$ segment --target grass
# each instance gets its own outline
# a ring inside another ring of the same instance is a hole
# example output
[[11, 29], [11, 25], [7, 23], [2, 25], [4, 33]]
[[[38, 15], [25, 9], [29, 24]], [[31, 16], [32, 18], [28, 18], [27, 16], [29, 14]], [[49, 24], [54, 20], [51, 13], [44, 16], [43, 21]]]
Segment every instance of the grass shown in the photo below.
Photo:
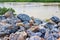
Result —
[[60, 0], [0, 0], [0, 2], [60, 2]]

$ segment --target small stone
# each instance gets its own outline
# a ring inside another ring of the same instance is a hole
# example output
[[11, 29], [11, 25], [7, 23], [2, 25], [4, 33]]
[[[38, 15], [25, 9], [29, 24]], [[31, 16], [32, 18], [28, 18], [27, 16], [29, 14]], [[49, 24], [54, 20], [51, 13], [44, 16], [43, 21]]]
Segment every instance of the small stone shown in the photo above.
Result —
[[34, 26], [29, 29], [28, 30], [34, 31], [39, 29], [39, 27], [38, 26]]
[[60, 21], [58, 24], [59, 28], [60, 26]]
[[9, 40], [9, 37], [4, 37], [3, 40]]
[[60, 20], [57, 16], [53, 16], [52, 18], [51, 16], [51, 20], [56, 23], [59, 23], [60, 21]]
[[59, 40], [60, 40], [60, 38], [56, 39]]
[[38, 25], [43, 23], [42, 22], [40, 19], [36, 18], [34, 19], [34, 23]]
[[12, 11], [8, 11], [3, 15], [6, 17], [13, 17], [13, 12]]
[[31, 18], [27, 15], [25, 14], [20, 14], [16, 16], [18, 17], [16, 18], [18, 18], [22, 21], [30, 21]]
[[34, 20], [34, 17], [32, 15], [31, 19]]
[[23, 36], [22, 35], [18, 35], [20, 36], [16, 39], [19, 40], [25, 40]]
[[29, 40], [40, 40], [42, 39], [38, 36], [32, 36], [32, 38], [31, 36]]
[[29, 23], [32, 24], [35, 22], [32, 20], [30, 20]]
[[23, 30], [20, 34], [24, 37], [28, 36], [26, 35], [28, 34], [24, 31]]
[[24, 26], [24, 24], [22, 23], [16, 23], [16, 26]]

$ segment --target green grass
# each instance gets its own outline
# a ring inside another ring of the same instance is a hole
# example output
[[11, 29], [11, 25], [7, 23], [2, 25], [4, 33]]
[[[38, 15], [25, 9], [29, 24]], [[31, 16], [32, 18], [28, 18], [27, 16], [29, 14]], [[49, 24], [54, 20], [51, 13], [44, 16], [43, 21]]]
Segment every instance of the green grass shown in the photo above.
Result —
[[60, 2], [60, 0], [0, 0], [0, 2]]

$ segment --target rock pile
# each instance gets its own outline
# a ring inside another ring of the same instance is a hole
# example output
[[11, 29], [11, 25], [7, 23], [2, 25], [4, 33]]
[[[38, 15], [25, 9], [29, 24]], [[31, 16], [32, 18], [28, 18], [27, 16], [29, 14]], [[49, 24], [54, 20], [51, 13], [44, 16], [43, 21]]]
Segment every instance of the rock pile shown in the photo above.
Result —
[[26, 14], [20, 14], [16, 16], [13, 15], [13, 12], [9, 11], [7, 12], [3, 15], [0, 16], [0, 37], [4, 37], [0, 40], [60, 40], [60, 18], [59, 18], [55, 16], [53, 16], [45, 21], [43, 21], [37, 18], [31, 17]]

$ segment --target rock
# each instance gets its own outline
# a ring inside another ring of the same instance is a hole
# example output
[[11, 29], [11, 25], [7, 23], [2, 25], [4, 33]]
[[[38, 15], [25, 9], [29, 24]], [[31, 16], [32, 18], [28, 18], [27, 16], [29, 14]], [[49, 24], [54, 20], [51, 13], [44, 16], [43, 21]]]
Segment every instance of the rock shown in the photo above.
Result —
[[34, 19], [34, 23], [38, 25], [43, 23], [42, 22], [40, 19], [36, 18]]
[[31, 18], [27, 15], [25, 14], [20, 14], [16, 16], [18, 17], [16, 18], [18, 18], [22, 21], [30, 21]]
[[34, 31], [39, 29], [39, 26], [33, 26], [29, 29], [28, 30]]
[[42, 39], [38, 36], [32, 36], [32, 38], [31, 36], [29, 40], [40, 40]]
[[24, 26], [24, 24], [22, 23], [16, 23], [16, 26]]
[[33, 25], [35, 23], [33, 22], [35, 21], [31, 20], [28, 22]]
[[60, 38], [56, 39], [59, 40], [60, 40]]
[[18, 30], [18, 32], [26, 31], [25, 30], [25, 28], [21, 26], [20, 27]]
[[[9, 11], [7, 12], [3, 15], [0, 16], [0, 35], [1, 37], [4, 36], [3, 40], [57, 40], [55, 39], [60, 40], [60, 19], [58, 17], [54, 16], [49, 19], [46, 21], [38, 19], [39, 18], [29, 17], [29, 16], [25, 14], [21, 14], [17, 15], [17, 17], [13, 15], [13, 13]], [[7, 35], [9, 36], [6, 36]]]
[[22, 35], [18, 35], [20, 36], [16, 39], [19, 40], [25, 40], [23, 36]]
[[12, 19], [13, 15], [13, 12], [12, 11], [8, 11], [3, 15], [8, 18], [11, 17]]
[[10, 34], [11, 26], [12, 25], [7, 24], [0, 27], [0, 35], [3, 35]]
[[60, 20], [57, 16], [53, 16], [52, 18], [51, 16], [51, 20], [56, 23], [59, 23], [60, 21]]
[[9, 40], [17, 40], [17, 39], [19, 36], [19, 34], [16, 34], [12, 33], [11, 35], [10, 33]]
[[6, 36], [2, 39], [5, 40], [9, 40], [9, 38], [10, 37]]
[[58, 24], [59, 28], [60, 26], [60, 21]]
[[45, 24], [45, 27], [51, 30], [54, 26], [54, 24], [49, 22]]

